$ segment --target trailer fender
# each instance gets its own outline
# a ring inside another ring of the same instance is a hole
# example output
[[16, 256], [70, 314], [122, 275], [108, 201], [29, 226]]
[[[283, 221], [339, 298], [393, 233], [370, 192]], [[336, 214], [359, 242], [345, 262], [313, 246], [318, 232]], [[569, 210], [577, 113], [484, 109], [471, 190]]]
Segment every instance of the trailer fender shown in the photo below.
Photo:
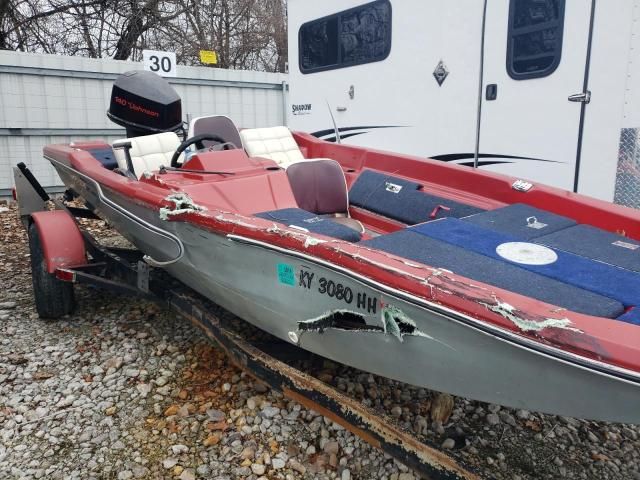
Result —
[[83, 237], [76, 223], [69, 213], [63, 210], [33, 212], [31, 215], [32, 222], [36, 225], [44, 253], [48, 272], [54, 274], [57, 268], [68, 266], [86, 264], [87, 260]]

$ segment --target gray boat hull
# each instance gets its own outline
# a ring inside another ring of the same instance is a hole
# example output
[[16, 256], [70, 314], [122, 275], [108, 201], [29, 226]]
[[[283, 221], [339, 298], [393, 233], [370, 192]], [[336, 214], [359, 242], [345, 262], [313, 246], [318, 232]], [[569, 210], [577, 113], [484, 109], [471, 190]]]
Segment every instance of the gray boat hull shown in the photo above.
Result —
[[[362, 370], [410, 384], [507, 406], [582, 418], [640, 424], [640, 385], [634, 380], [586, 366], [567, 356], [554, 355], [505, 332], [487, 330], [458, 314], [370, 281], [309, 256], [284, 250], [246, 238], [220, 235], [184, 222], [162, 220], [159, 214], [113, 192], [104, 191], [92, 180], [53, 160], [65, 184], [72, 187], [121, 233], [146, 254], [160, 261], [180, 259], [164, 267], [169, 273], [201, 294], [259, 328], [319, 355]], [[341, 325], [340, 318], [360, 321], [358, 325]], [[155, 228], [170, 234], [159, 237]]]

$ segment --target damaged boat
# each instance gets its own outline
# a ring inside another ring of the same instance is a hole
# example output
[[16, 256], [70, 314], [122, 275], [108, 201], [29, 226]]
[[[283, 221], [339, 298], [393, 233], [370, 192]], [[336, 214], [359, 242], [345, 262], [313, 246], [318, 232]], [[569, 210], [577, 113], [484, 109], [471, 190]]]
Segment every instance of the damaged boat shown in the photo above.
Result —
[[[523, 180], [421, 158], [327, 142], [283, 127], [238, 129], [228, 117], [212, 115], [191, 120], [183, 142], [176, 132], [183, 128], [180, 98], [164, 80], [148, 72], [130, 72], [115, 80], [108, 116], [127, 129], [127, 138], [110, 144], [95, 142], [45, 146], [44, 153], [68, 188], [145, 254], [146, 263], [165, 270], [186, 285], [259, 328], [311, 352], [372, 373], [422, 387], [512, 407], [590, 419], [640, 423], [640, 212]], [[60, 270], [85, 260], [73, 255], [54, 266]]]

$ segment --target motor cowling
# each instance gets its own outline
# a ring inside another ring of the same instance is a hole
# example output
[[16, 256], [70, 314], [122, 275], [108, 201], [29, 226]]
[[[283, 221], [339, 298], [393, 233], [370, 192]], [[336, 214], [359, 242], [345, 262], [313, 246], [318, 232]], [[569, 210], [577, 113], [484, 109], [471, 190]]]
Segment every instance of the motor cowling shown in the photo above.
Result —
[[126, 129], [127, 137], [135, 137], [182, 129], [182, 115], [181, 100], [178, 94], [168, 82], [155, 73], [146, 71], [130, 71], [119, 76], [113, 84], [110, 105], [107, 114], [108, 118]]

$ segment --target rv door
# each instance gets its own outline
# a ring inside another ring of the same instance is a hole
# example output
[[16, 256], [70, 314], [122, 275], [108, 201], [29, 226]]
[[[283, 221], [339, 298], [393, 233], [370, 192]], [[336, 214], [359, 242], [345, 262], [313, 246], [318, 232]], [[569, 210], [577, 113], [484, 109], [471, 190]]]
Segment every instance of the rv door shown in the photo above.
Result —
[[589, 100], [589, 93], [585, 88], [593, 0], [505, 0], [487, 2], [485, 25], [484, 67], [481, 104], [478, 165], [491, 170], [571, 190], [574, 186], [582, 125], [581, 117]]

